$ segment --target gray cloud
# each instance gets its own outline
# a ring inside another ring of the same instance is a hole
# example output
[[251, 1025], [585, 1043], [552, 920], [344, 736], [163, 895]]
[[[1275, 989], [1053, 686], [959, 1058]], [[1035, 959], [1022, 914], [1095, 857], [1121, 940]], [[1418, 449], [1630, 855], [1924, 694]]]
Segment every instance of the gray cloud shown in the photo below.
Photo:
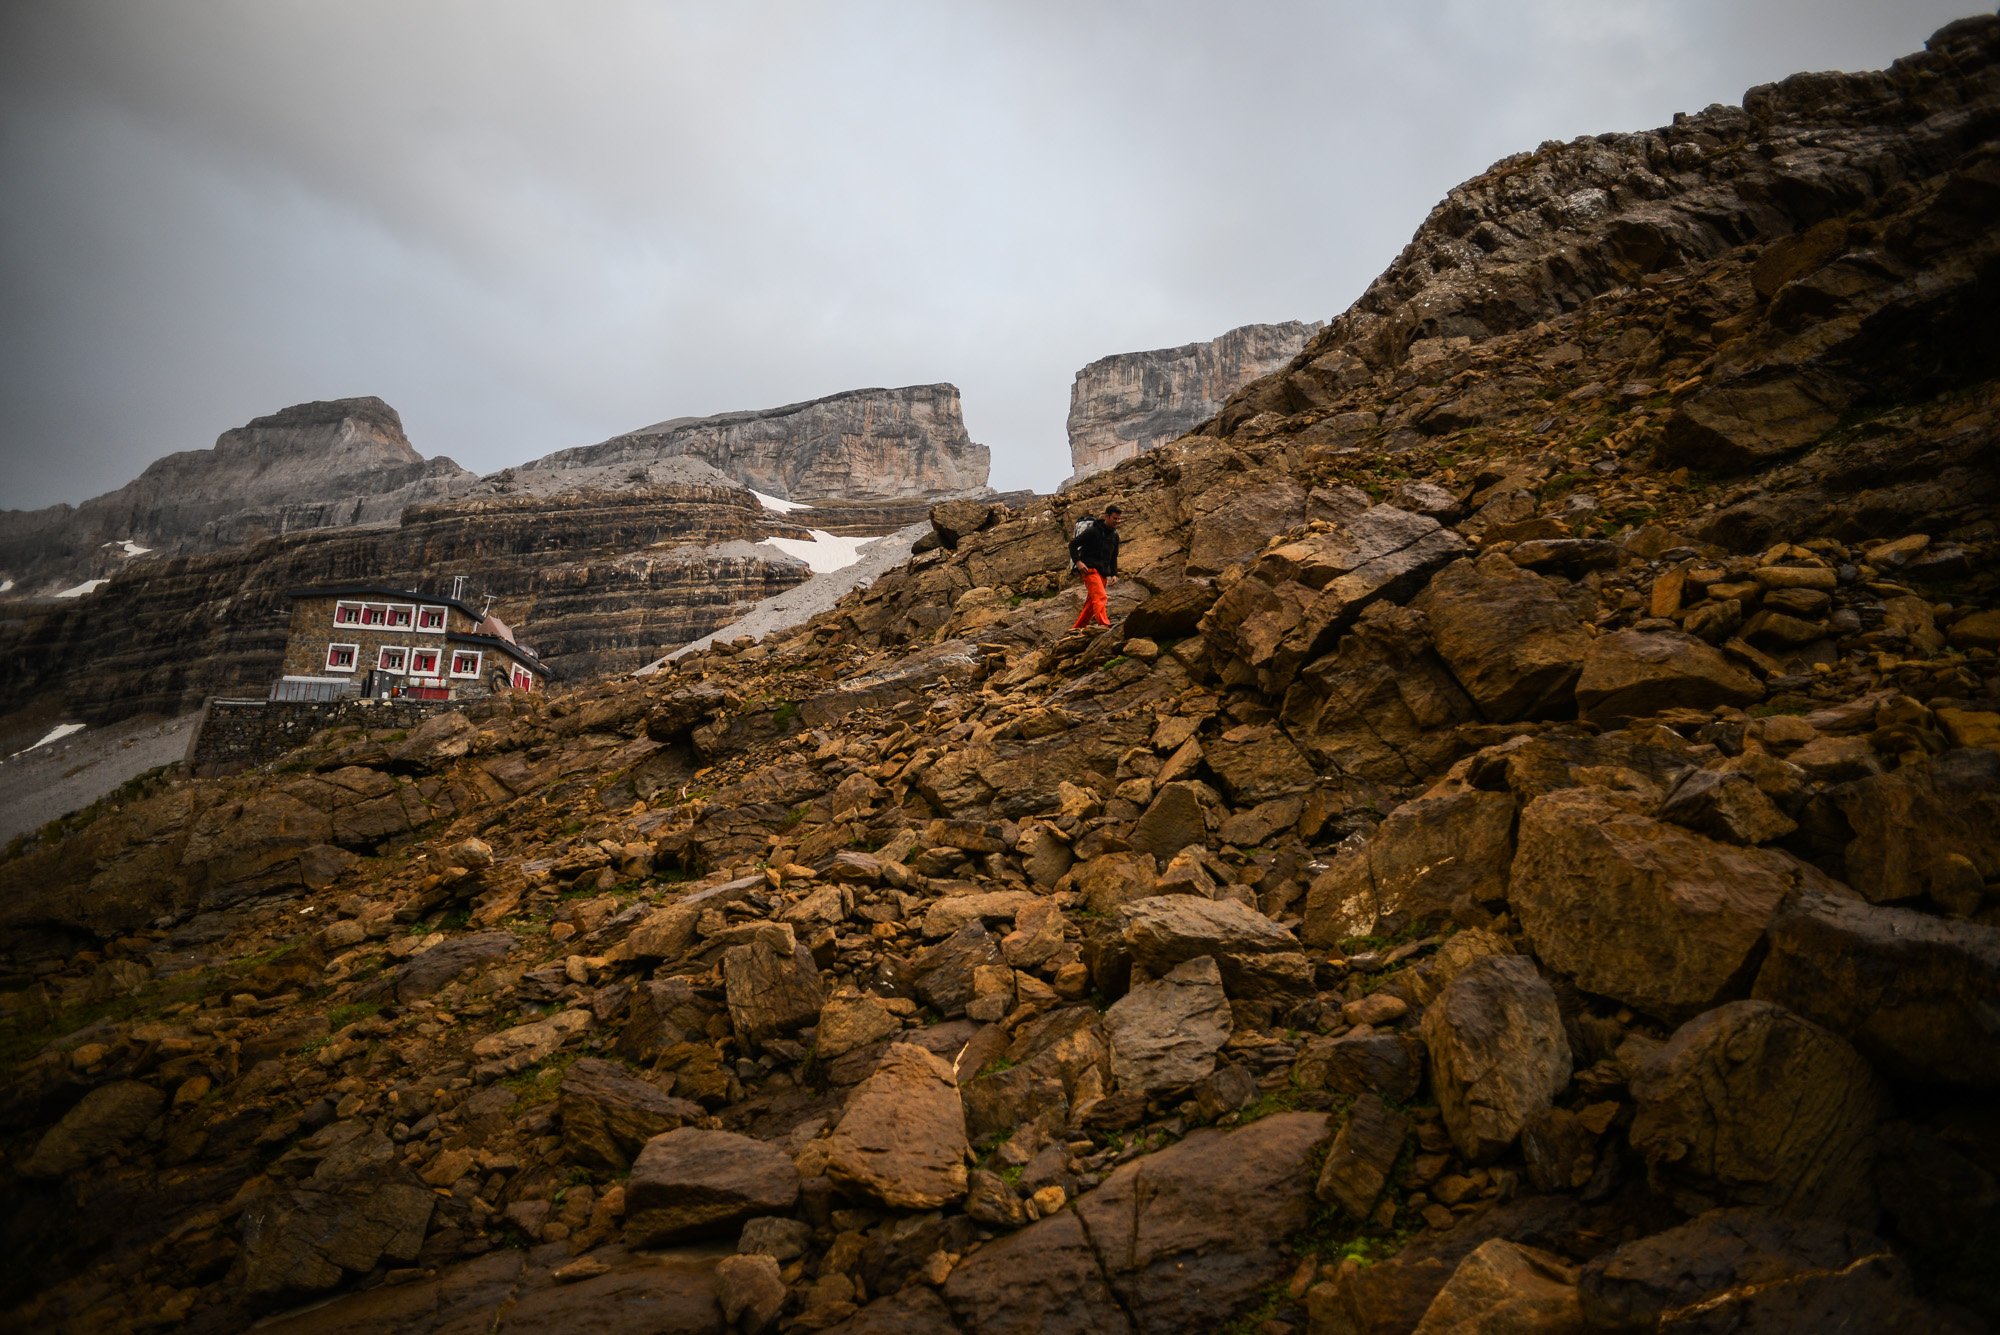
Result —
[[117, 485], [162, 452], [206, 446], [221, 429], [295, 401], [375, 392], [399, 407], [417, 447], [484, 471], [670, 416], [766, 406], [862, 385], [954, 380], [974, 436], [994, 446], [996, 485], [1050, 487], [1068, 472], [1063, 423], [1071, 375], [1098, 355], [1206, 338], [1245, 321], [1330, 317], [1357, 296], [1451, 185], [1540, 140], [1651, 126], [1801, 68], [1873, 68], [1918, 46], [1966, 0], [1736, 0], [1410, 4], [1392, 14], [1356, 4], [793, 3], [713, 4], [214, 0], [16, 0], [0, 27], [0, 507], [78, 500]]

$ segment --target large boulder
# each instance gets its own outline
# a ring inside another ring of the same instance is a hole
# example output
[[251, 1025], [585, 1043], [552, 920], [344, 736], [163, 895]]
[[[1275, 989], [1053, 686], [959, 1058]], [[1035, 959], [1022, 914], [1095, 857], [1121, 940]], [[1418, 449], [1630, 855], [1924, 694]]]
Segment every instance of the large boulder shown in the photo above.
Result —
[[1627, 1243], [1583, 1266], [1577, 1283], [1582, 1312], [1592, 1331], [1732, 1332], [1738, 1335], [1789, 1335], [1803, 1331], [1951, 1331], [1961, 1327], [1916, 1298], [1907, 1266], [1882, 1240], [1828, 1220], [1805, 1219], [1760, 1209], [1737, 1208], [1710, 1211], [1673, 1229]]
[[1415, 610], [1380, 601], [1370, 606], [1329, 653], [1307, 665], [1285, 695], [1280, 719], [1306, 756], [1330, 776], [1366, 783], [1409, 784], [1425, 782], [1450, 763], [1461, 748], [1453, 726], [1479, 717], [1475, 705], [1433, 650], [1427, 618]]
[[1003, 962], [999, 947], [981, 920], [973, 918], [945, 939], [927, 948], [918, 955], [912, 967], [912, 977], [919, 996], [947, 1017], [961, 1014], [973, 997], [975, 970]]
[[1871, 905], [1854, 898], [1824, 893], [1801, 894], [1770, 926], [1768, 955], [1757, 974], [1752, 995], [1786, 1007], [1847, 1038], [1885, 1072], [1905, 1079], [2000, 1088], [2000, 928], [1946, 919], [1908, 909]]
[[1647, 1162], [1654, 1185], [1691, 1213], [1721, 1205], [1762, 1205], [1791, 1213], [1861, 1220], [1872, 1211], [1869, 1177], [1872, 1135], [1882, 1099], [1867, 1063], [1844, 1040], [1776, 1005], [1745, 1000], [1716, 1008], [1683, 1025], [1632, 1081], [1637, 1108], [1629, 1140]]
[[1232, 1013], [1215, 960], [1200, 956], [1175, 966], [1156, 981], [1137, 985], [1105, 1012], [1104, 1023], [1110, 1046], [1110, 1065], [1118, 1089], [1154, 1095], [1186, 1088], [1214, 1072], [1217, 1054], [1232, 1034]]
[[1254, 910], [1232, 900], [1208, 900], [1180, 894], [1140, 899], [1119, 909], [1120, 940], [1138, 966], [1158, 977], [1176, 966], [1199, 956], [1213, 957], [1229, 995], [1239, 998], [1285, 998], [1311, 992], [1314, 968], [1292, 932]]
[[848, 1192], [896, 1209], [935, 1210], [963, 1198], [967, 1185], [966, 1159], [968, 1147], [963, 1109], [951, 1065], [915, 1044], [891, 1044], [874, 1073], [855, 1090], [826, 1146], [826, 1175]]
[[1514, 800], [1511, 794], [1462, 789], [1433, 792], [1394, 809], [1361, 847], [1343, 850], [1309, 888], [1301, 937], [1311, 945], [1332, 946], [1344, 938], [1400, 930], [1418, 921], [1449, 918], [1460, 906], [1504, 900], [1513, 851]]
[[1852, 833], [1841, 851], [1845, 881], [1875, 902], [1901, 902], [1924, 896], [1952, 908], [1955, 882], [1969, 883], [1971, 903], [1976, 906], [1981, 886], [2000, 879], [2000, 751], [1963, 749], [1889, 773], [1864, 777], [1840, 785], [1825, 796]]
[[252, 1201], [243, 1213], [240, 1262], [245, 1291], [260, 1298], [293, 1297], [334, 1287], [349, 1275], [365, 1275], [385, 1261], [407, 1265], [417, 1259], [438, 1198], [422, 1185], [408, 1181], [356, 1180], [275, 1192]]
[[1211, 832], [1220, 819], [1220, 799], [1207, 785], [1196, 781], [1182, 780], [1163, 784], [1134, 826], [1130, 841], [1135, 850], [1165, 860], [1189, 845], [1206, 845]]
[[810, 1026], [816, 1021], [825, 995], [812, 955], [787, 923], [762, 924], [752, 941], [725, 950], [722, 969], [729, 1016], [739, 1037], [751, 1045]]
[[655, 1137], [639, 1152], [626, 1185], [625, 1238], [631, 1246], [655, 1246], [699, 1237], [731, 1235], [746, 1220], [763, 1215], [788, 1214], [797, 1200], [801, 1178], [790, 1156], [778, 1147], [733, 1132], [682, 1127]]
[[1505, 555], [1489, 554], [1475, 561], [1459, 560], [1438, 573], [1412, 605], [1427, 615], [1436, 650], [1488, 720], [1500, 722], [1565, 713], [1575, 707], [1571, 693], [1593, 641], [1571, 610], [1544, 578], [1519, 569]]
[[1745, 379], [1709, 389], [1686, 400], [1668, 420], [1659, 452], [1660, 463], [1668, 467], [1684, 465], [1710, 473], [1731, 474], [1760, 468], [1812, 444], [1837, 424], [1846, 397], [1813, 377], [1780, 374], [1769, 378]]
[[1766, 927], [1789, 895], [1801, 884], [1828, 884], [1814, 870], [1781, 852], [1718, 843], [1641, 813], [1624, 797], [1587, 788], [1548, 792], [1522, 811], [1508, 897], [1538, 958], [1585, 989], [1615, 999], [1661, 1019], [1680, 1020], [1712, 1004], [1749, 963]]
[[1746, 705], [1764, 698], [1764, 686], [1755, 676], [1729, 662], [1721, 653], [1698, 638], [1680, 632], [1627, 630], [1604, 635], [1592, 642], [1574, 691], [1581, 716], [1603, 727], [1613, 727], [1674, 708], [1708, 708], [1719, 705]]
[[1554, 1098], [1570, 1081], [1571, 1054], [1553, 992], [1525, 956], [1497, 956], [1475, 960], [1457, 974], [1423, 1015], [1422, 1034], [1429, 1053], [1432, 1084], [1448, 1131], [1461, 1153], [1473, 1163], [1489, 1162], [1513, 1144], [1528, 1120], [1550, 1107]]
[[1245, 577], [1228, 586], [1203, 618], [1201, 628], [1228, 678], [1277, 694], [1289, 686], [1300, 666], [1325, 652], [1366, 606], [1379, 599], [1401, 600], [1421, 587], [1433, 571], [1466, 551], [1464, 540], [1432, 519], [1381, 504], [1333, 520], [1324, 528], [1265, 551], [1251, 565]]

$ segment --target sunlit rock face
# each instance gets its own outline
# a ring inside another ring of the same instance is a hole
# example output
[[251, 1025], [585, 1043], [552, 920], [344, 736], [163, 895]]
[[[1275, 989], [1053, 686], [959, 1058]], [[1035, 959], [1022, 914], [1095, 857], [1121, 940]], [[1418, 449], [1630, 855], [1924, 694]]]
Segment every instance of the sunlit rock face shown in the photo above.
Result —
[[1212, 340], [1172, 348], [1113, 355], [1091, 363], [1078, 372], [1072, 389], [1068, 431], [1074, 473], [1079, 476], [1098, 472], [1184, 434], [1215, 414], [1229, 394], [1285, 365], [1320, 326], [1316, 321], [1245, 325]]
[[958, 388], [947, 383], [891, 389], [861, 389], [776, 408], [665, 421], [589, 446], [559, 451], [528, 465], [524, 472], [623, 464], [646, 465], [677, 456], [698, 459], [760, 491], [793, 500], [844, 500], [935, 499], [981, 491], [988, 481], [989, 449], [972, 441], [964, 425]]

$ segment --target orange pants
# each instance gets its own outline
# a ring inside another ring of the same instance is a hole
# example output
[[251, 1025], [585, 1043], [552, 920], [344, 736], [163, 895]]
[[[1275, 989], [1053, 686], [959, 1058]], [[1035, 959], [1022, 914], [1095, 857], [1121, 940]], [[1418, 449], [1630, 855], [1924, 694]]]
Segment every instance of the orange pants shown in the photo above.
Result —
[[1086, 592], [1086, 601], [1072, 629], [1081, 629], [1089, 623], [1109, 627], [1107, 598], [1105, 578], [1097, 571], [1087, 568], [1082, 576]]

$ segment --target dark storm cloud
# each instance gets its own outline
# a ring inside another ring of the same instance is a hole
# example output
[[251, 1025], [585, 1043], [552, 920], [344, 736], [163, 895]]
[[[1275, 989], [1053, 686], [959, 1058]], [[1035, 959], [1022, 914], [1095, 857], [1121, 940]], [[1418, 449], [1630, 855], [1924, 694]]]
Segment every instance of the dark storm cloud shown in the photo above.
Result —
[[996, 485], [1051, 487], [1068, 471], [1062, 425], [1072, 373], [1098, 355], [1207, 338], [1246, 321], [1331, 317], [1361, 292], [1450, 185], [1541, 139], [1651, 126], [1800, 68], [1871, 68], [1914, 48], [1965, 2], [1429, 3], [1387, 14], [1359, 4], [581, 4], [15, 1], [0, 23], [0, 507], [76, 500], [117, 485], [164, 451], [207, 446], [221, 429], [301, 399], [377, 393], [401, 409], [415, 444], [483, 471], [665, 417], [773, 405], [861, 385], [955, 381], [974, 436], [994, 446]]

